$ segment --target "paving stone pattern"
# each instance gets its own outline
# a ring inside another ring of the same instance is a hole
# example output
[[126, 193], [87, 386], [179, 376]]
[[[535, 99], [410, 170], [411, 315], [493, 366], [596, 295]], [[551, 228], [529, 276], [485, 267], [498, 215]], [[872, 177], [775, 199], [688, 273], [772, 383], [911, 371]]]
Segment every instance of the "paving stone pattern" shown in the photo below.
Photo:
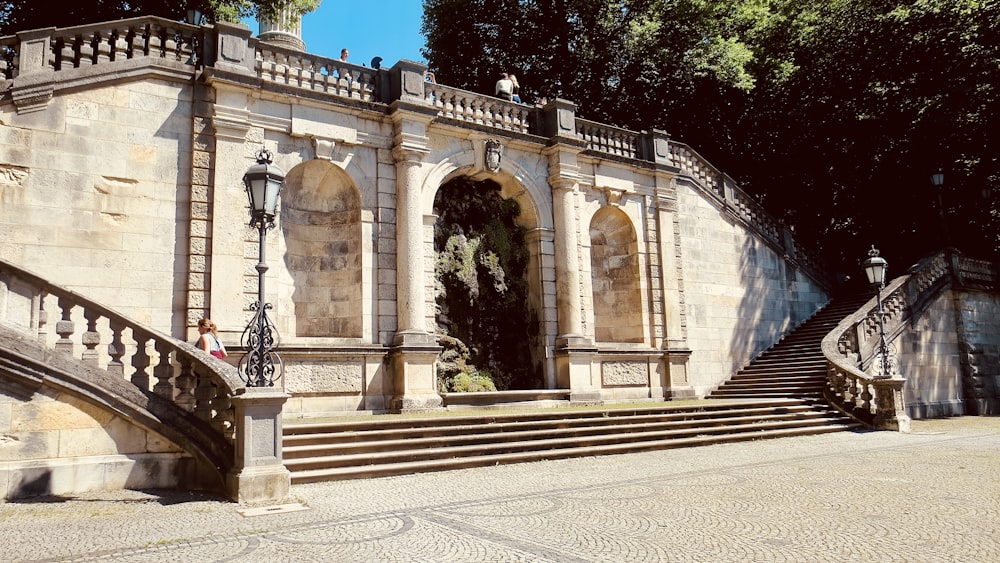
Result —
[[197, 494], [148, 491], [93, 494], [0, 505], [0, 561], [434, 561], [1000, 561], [1000, 417], [915, 421], [913, 434], [852, 432], [634, 454], [572, 459], [414, 475], [293, 486], [291, 502], [308, 509], [282, 512], [278, 506], [260, 516], [245, 516], [248, 507]]

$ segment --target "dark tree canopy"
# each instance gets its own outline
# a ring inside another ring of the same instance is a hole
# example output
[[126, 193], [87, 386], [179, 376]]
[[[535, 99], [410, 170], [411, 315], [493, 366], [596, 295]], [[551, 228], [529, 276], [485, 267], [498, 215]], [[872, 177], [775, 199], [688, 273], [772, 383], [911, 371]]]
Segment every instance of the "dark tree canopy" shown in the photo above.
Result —
[[[532, 0], [424, 0], [423, 31], [428, 40], [424, 54], [440, 82], [490, 94], [499, 71], [517, 73], [526, 102], [559, 96], [577, 103], [579, 116], [637, 130], [660, 128], [696, 149], [790, 226], [804, 242], [821, 250], [833, 267], [854, 277], [869, 245], [876, 244], [897, 272], [929, 253], [951, 244], [976, 257], [1000, 257], [1000, 3], [996, 0]], [[930, 174], [939, 165], [946, 175], [943, 190], [930, 186]]]

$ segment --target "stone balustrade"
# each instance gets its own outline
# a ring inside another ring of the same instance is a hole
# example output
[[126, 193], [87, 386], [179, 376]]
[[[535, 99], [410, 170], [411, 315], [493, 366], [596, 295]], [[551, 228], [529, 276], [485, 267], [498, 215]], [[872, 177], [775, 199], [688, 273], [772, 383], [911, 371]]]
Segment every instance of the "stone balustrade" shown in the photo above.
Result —
[[20, 75], [49, 70], [59, 72], [77, 68], [100, 65], [143, 57], [150, 57], [195, 63], [202, 57], [197, 52], [202, 43], [202, 28], [156, 17], [144, 17], [96, 24], [57, 29], [51, 28], [19, 33], [15, 36], [0, 37], [0, 71], [5, 79], [12, 80]]
[[521, 133], [529, 133], [531, 118], [535, 110], [529, 106], [451, 87], [427, 82], [424, 87], [424, 101], [437, 109], [439, 117]]
[[577, 118], [574, 123], [577, 135], [585, 142], [588, 149], [604, 153], [635, 159], [643, 158], [641, 146], [641, 133]]
[[278, 500], [287, 495], [290, 479], [281, 462], [280, 450], [263, 451], [259, 444], [248, 447], [254, 431], [246, 417], [254, 418], [258, 427], [268, 418], [280, 436], [280, 407], [287, 395], [266, 391], [256, 393], [246, 388], [234, 367], [207, 354], [199, 348], [145, 326], [72, 291], [52, 284], [40, 277], [4, 260], [0, 260], [0, 323], [21, 333], [45, 346], [130, 382], [142, 393], [155, 395], [173, 404], [193, 419], [190, 428], [174, 427], [210, 455], [229, 494], [235, 499], [247, 501]]
[[378, 100], [378, 89], [379, 71], [350, 63], [309, 54], [304, 52], [252, 39], [255, 50], [255, 73], [263, 80], [315, 91], [343, 98], [373, 102]]
[[[867, 372], [879, 355], [880, 337], [878, 302], [873, 298], [857, 312], [843, 320], [837, 328], [824, 338], [822, 345], [828, 368], [828, 387], [827, 398], [851, 414], [879, 429], [907, 431], [909, 426], [902, 395], [903, 377], [897, 373], [887, 376], [873, 375]], [[1000, 274], [990, 262], [966, 258], [952, 251], [945, 251], [929, 258], [916, 265], [905, 275], [894, 280], [881, 292], [883, 322], [892, 357], [890, 363], [894, 364], [893, 343], [903, 332], [915, 312], [948, 287], [968, 287], [994, 290], [998, 285]]]

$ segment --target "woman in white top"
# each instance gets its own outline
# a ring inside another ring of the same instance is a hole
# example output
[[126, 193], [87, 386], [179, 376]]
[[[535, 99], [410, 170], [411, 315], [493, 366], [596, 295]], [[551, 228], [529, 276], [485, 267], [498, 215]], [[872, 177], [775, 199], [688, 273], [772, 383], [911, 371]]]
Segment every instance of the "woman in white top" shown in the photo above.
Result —
[[217, 328], [214, 322], [207, 318], [202, 318], [198, 323], [198, 328], [200, 335], [198, 342], [198, 346], [203, 350], [220, 359], [225, 359], [228, 355], [224, 346], [218, 337]]

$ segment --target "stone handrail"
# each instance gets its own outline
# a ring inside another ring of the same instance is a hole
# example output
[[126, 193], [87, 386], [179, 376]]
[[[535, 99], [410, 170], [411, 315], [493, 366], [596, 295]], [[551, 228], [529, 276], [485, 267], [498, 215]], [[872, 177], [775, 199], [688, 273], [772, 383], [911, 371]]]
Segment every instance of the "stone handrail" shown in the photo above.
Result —
[[5, 79], [11, 80], [23, 74], [45, 71], [61, 72], [69, 69], [100, 65], [143, 57], [170, 59], [195, 64], [202, 58], [198, 50], [203, 43], [202, 28], [153, 16], [56, 29], [48, 28], [24, 32], [0, 38], [0, 72]]
[[[822, 350], [827, 361], [828, 377], [827, 398], [846, 412], [878, 429], [908, 431], [910, 418], [906, 417], [902, 394], [903, 378], [897, 374], [886, 376], [867, 373], [879, 352], [879, 335], [878, 302], [874, 296], [861, 309], [846, 318], [822, 340]], [[963, 257], [950, 250], [934, 255], [922, 261], [910, 269], [907, 274], [894, 280], [881, 292], [883, 315], [887, 343], [891, 344], [905, 329], [911, 317], [949, 286], [968, 286], [963, 276], [975, 284], [988, 287], [996, 287], [998, 275], [988, 262]], [[890, 358], [890, 364], [895, 364], [894, 358]]]
[[526, 105], [434, 83], [424, 82], [424, 102], [436, 108], [439, 117], [521, 133], [528, 133], [534, 109]]
[[340, 97], [371, 102], [378, 101], [378, 71], [362, 66], [310, 54], [290, 48], [251, 39], [255, 54], [255, 71], [258, 77], [266, 81], [303, 88]]
[[639, 159], [644, 157], [642, 150], [642, 134], [638, 132], [577, 118], [575, 122], [576, 133], [585, 142], [588, 149], [608, 154], [622, 156], [628, 158]]
[[[100, 368], [131, 383], [143, 393], [158, 396], [211, 427], [217, 444], [216, 451], [229, 452], [220, 462], [223, 475], [237, 464], [234, 458], [235, 422], [234, 398], [245, 393], [246, 389], [233, 367], [192, 345], [168, 336], [108, 309], [75, 292], [52, 284], [40, 277], [4, 260], [0, 260], [0, 322], [45, 346], [74, 357], [91, 366]], [[52, 328], [48, 317], [50, 310], [58, 317]]]

